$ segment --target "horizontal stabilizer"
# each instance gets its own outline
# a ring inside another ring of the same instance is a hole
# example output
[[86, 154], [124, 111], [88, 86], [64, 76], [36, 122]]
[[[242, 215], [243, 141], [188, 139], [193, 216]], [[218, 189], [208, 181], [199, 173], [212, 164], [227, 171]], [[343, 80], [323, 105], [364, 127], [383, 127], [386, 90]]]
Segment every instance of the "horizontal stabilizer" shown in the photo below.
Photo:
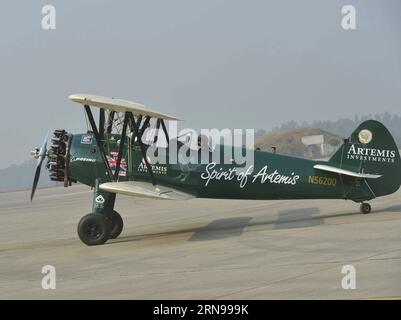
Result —
[[146, 182], [130, 181], [125, 182], [113, 182], [101, 184], [99, 187], [101, 190], [112, 193], [121, 194], [140, 197], [157, 199], [164, 200], [187, 200], [194, 197], [194, 196], [172, 188], [157, 185], [155, 186], [150, 183]]
[[319, 164], [318, 164], [313, 167], [316, 169], [328, 172], [336, 173], [338, 174], [345, 175], [358, 178], [375, 179], [382, 177], [380, 176], [382, 175], [364, 173], [360, 173], [331, 166]]
[[117, 112], [131, 112], [133, 115], [146, 117], [147, 116], [154, 118], [167, 120], [171, 120], [182, 121], [179, 118], [158, 112], [138, 103], [120, 99], [109, 98], [100, 96], [85, 94], [74, 94], [69, 96], [69, 99], [80, 104], [92, 106], [109, 110]]

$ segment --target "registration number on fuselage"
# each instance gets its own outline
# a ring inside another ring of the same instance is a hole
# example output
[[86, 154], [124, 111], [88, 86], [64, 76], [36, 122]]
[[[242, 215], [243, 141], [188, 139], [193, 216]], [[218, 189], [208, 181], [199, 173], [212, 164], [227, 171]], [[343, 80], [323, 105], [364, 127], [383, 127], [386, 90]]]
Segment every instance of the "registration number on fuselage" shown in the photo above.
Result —
[[309, 176], [308, 181], [308, 183], [317, 185], [330, 186], [336, 186], [337, 182], [337, 180], [336, 178], [332, 178], [319, 176]]

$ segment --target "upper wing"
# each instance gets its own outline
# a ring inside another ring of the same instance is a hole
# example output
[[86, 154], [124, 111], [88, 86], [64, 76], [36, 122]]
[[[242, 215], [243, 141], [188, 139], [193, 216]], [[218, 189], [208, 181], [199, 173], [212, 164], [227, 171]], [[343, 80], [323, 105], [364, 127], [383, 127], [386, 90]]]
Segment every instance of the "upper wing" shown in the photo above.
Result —
[[382, 177], [380, 176], [382, 175], [364, 173], [360, 173], [356, 172], [327, 165], [318, 164], [314, 166], [314, 168], [319, 170], [340, 174], [358, 178], [363, 178], [374, 179]]
[[102, 190], [113, 193], [122, 194], [133, 196], [143, 197], [156, 199], [173, 200], [186, 200], [194, 197], [193, 195], [171, 188], [157, 185], [153, 187], [152, 183], [145, 182], [131, 181], [125, 182], [113, 182], [101, 184], [99, 187]]
[[117, 112], [131, 112], [135, 115], [148, 116], [159, 119], [182, 121], [179, 118], [158, 112], [159, 111], [152, 110], [141, 104], [125, 100], [120, 99], [108, 98], [100, 96], [85, 94], [74, 94], [69, 96], [69, 99], [75, 102], [79, 103], [83, 105], [88, 105], [92, 106], [106, 109]]

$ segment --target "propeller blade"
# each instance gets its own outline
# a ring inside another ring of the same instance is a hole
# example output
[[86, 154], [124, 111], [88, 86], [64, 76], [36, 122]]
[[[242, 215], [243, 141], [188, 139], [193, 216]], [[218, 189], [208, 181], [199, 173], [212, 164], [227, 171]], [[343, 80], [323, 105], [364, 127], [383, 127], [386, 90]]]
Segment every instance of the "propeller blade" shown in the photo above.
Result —
[[41, 166], [37, 166], [35, 173], [32, 189], [31, 194], [31, 202], [32, 202], [37, 186], [39, 179], [41, 170]]
[[40, 176], [41, 168], [44, 160], [47, 154], [47, 142], [48, 140], [49, 132], [48, 132], [44, 141], [41, 148], [40, 149], [37, 164], [34, 179], [31, 192], [31, 202], [32, 202], [38, 183]]

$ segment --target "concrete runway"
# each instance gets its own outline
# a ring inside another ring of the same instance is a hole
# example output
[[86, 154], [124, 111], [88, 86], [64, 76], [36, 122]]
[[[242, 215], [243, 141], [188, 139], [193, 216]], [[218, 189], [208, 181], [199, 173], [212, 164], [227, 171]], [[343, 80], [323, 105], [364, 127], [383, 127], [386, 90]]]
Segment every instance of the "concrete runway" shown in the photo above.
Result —
[[[124, 218], [125, 229], [119, 238], [99, 247], [88, 247], [81, 243], [76, 233], [77, 222], [91, 209], [91, 191], [85, 186], [75, 186], [66, 189], [61, 187], [39, 190], [33, 203], [29, 203], [29, 191], [25, 191], [0, 194], [0, 299], [7, 299], [330, 299], [355, 299], [393, 297], [401, 297], [401, 192], [372, 201], [373, 212], [368, 215], [359, 214], [359, 205], [349, 201], [245, 201], [193, 199], [181, 202], [147, 200], [118, 196], [116, 208]], [[41, 268], [49, 264], [55, 266], [57, 273], [57, 290], [43, 290]], [[356, 268], [356, 290], [345, 290], [341, 288], [342, 266], [350, 264]]]

